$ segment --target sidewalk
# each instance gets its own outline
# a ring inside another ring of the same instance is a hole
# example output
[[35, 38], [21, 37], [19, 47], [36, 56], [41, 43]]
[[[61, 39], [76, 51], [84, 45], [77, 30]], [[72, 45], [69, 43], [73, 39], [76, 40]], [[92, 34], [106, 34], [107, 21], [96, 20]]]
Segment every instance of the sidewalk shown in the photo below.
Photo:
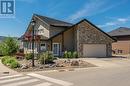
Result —
[[[1, 59], [0, 61], [0, 75], [4, 75], [4, 71], [5, 72], [9, 72], [8, 76], [9, 75], [11, 74], [15, 74], [19, 73], [9, 68], [2, 64]], [[8, 74], [5, 74], [6, 75]]]

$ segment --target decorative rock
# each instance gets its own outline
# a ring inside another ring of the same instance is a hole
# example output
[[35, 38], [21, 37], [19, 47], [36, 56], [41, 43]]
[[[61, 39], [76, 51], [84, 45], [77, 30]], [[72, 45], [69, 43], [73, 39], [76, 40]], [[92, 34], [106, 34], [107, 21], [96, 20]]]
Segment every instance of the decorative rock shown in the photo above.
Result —
[[77, 61], [72, 61], [71, 64], [71, 66], [79, 66], [79, 62]]
[[27, 69], [29, 67], [25, 64], [22, 64], [21, 67], [21, 69]]
[[38, 68], [42, 69], [45, 67], [41, 66]]
[[55, 67], [65, 67], [63, 63], [59, 63], [55, 65], [57, 66]]
[[5, 64], [8, 66], [10, 66], [10, 64]]
[[46, 65], [43, 67], [47, 68], [50, 68], [50, 65]]
[[52, 68], [56, 67], [56, 64], [51, 64], [50, 67]]

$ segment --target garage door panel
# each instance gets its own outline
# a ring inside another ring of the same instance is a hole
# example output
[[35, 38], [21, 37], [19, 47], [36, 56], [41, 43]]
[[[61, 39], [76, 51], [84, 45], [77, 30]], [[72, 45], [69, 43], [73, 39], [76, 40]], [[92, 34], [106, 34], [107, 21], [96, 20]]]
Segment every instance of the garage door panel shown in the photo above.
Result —
[[105, 57], [106, 55], [106, 45], [104, 44], [83, 44], [83, 55], [87, 57]]

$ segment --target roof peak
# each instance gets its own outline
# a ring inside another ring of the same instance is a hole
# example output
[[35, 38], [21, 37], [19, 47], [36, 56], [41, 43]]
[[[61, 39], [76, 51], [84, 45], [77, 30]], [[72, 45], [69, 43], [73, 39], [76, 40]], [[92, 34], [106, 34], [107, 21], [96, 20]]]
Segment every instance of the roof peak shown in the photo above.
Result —
[[37, 16], [38, 17], [47, 23], [51, 25], [58, 26], [72, 26], [74, 24], [60, 20], [50, 17], [37, 14], [33, 14], [33, 16]]

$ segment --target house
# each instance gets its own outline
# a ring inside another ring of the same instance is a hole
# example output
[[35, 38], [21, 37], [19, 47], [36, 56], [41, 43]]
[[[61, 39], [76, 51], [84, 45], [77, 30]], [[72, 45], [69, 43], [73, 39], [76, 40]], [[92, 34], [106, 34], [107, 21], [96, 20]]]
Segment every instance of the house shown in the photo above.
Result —
[[110, 35], [116, 39], [117, 39], [117, 42], [112, 43], [112, 46], [113, 54], [117, 55], [128, 56], [126, 57], [130, 56], [130, 28], [122, 27], [119, 28], [114, 30], [108, 33]]
[[[40, 37], [40, 40], [35, 42], [35, 53], [43, 52], [48, 50], [49, 51], [53, 51], [53, 53], [55, 56], [59, 56], [63, 55], [63, 52], [66, 51], [77, 51], [80, 57], [102, 57], [111, 56], [111, 52], [112, 52], [111, 44], [116, 40], [103, 31], [86, 19], [82, 20], [76, 24], [73, 24], [62, 21], [47, 17], [35, 14], [34, 14], [32, 18], [33, 20], [34, 18], [36, 22], [35, 29], [35, 35], [36, 35]], [[31, 33], [31, 29], [32, 27], [30, 23], [25, 33], [21, 38], [21, 39], [23, 43], [24, 53], [28, 53], [32, 52], [31, 43], [32, 45], [31, 40], [27, 40], [26, 37], [27, 34]], [[36, 36], [35, 38], [37, 38]]]

